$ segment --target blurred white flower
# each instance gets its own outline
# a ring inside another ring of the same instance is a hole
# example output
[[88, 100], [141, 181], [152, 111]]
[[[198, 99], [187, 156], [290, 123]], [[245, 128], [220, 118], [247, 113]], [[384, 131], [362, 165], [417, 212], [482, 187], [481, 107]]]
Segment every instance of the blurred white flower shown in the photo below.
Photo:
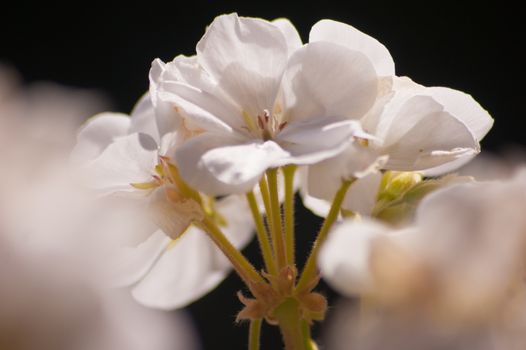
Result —
[[421, 350], [425, 349], [442, 350], [522, 350], [526, 345], [526, 339], [524, 332], [526, 325], [525, 321], [526, 301], [523, 294], [521, 302], [514, 304], [513, 311], [505, 317], [490, 323], [467, 325], [460, 327], [431, 319], [425, 312], [421, 313], [413, 311], [406, 313], [402, 313], [375, 309], [368, 312], [348, 300], [341, 301], [332, 308], [333, 313], [327, 322], [324, 334], [324, 343], [327, 349], [336, 350]]
[[337, 289], [347, 295], [361, 294], [370, 300], [397, 310], [418, 310], [427, 314], [432, 319], [456, 323], [469, 323], [493, 320], [507, 308], [515, 297], [524, 294], [526, 231], [526, 217], [523, 210], [526, 205], [526, 172], [521, 171], [513, 180], [506, 182], [460, 184], [438, 191], [424, 199], [417, 211], [414, 225], [397, 230], [373, 221], [347, 221], [336, 227], [322, 249], [319, 259], [322, 276]]
[[373, 55], [388, 54], [378, 42], [365, 40], [365, 35], [356, 31], [356, 46], [345, 46], [323, 38], [326, 21], [314, 26], [311, 33], [311, 42], [303, 46], [293, 26], [286, 19], [270, 22], [259, 19], [239, 17], [235, 14], [217, 16], [197, 45], [197, 55], [193, 57], [178, 56], [167, 65], [158, 60], [154, 61], [151, 73], [151, 82], [155, 96], [177, 109], [184, 118], [186, 127], [199, 133], [177, 149], [175, 159], [183, 177], [189, 184], [206, 193], [215, 194], [244, 193], [252, 189], [266, 169], [289, 164], [311, 164], [338, 154], [352, 136], [367, 137], [361, 132], [358, 122], [372, 106], [377, 96], [378, 72], [390, 74], [389, 64], [381, 63]]
[[0, 161], [2, 168], [0, 175], [0, 229], [11, 221], [11, 212], [25, 210], [31, 203], [31, 192], [40, 190], [46, 186], [45, 182], [58, 173], [62, 173], [65, 167], [67, 157], [75, 141], [75, 134], [84, 119], [106, 107], [106, 102], [102, 96], [92, 91], [70, 88], [46, 82], [35, 83], [25, 86], [19, 81], [16, 71], [0, 64]]
[[14, 350], [112, 350], [116, 349], [139, 350], [184, 350], [197, 349], [197, 344], [193, 330], [188, 318], [184, 313], [169, 314], [140, 307], [120, 292], [104, 290], [93, 280], [88, 279], [83, 267], [70, 258], [52, 250], [43, 250], [35, 246], [10, 244], [0, 233], [0, 334], [0, 348]]
[[[107, 113], [92, 117], [79, 133], [77, 145], [72, 155], [89, 187], [96, 190], [105, 209], [113, 214], [104, 223], [88, 226], [102, 244], [111, 242], [111, 247], [101, 247], [110, 259], [107, 269], [114, 285], [132, 285], [132, 294], [141, 304], [164, 309], [183, 307], [207, 293], [223, 280], [230, 269], [230, 264], [205, 233], [193, 226], [192, 222], [202, 219], [206, 208], [215, 214], [219, 225], [223, 227], [225, 234], [236, 247], [243, 247], [252, 236], [253, 225], [244, 198], [235, 196], [223, 198], [215, 202], [213, 198], [202, 196], [190, 189], [178, 178], [178, 171], [170, 159], [174, 151], [186, 137], [187, 132], [183, 126], [176, 130], [166, 131], [159, 116], [163, 111], [151, 104], [150, 95], [146, 95], [139, 103], [130, 117], [121, 114]], [[100, 209], [96, 214], [99, 222], [106, 216]], [[147, 218], [152, 218], [155, 226], [149, 225]], [[114, 236], [111, 240], [106, 236]]]
[[474, 177], [477, 181], [500, 180], [509, 179], [515, 174], [518, 169], [525, 166], [526, 162], [526, 153], [524, 147], [517, 145], [509, 145], [497, 152], [485, 152], [458, 170], [457, 173], [461, 175], [466, 175]]

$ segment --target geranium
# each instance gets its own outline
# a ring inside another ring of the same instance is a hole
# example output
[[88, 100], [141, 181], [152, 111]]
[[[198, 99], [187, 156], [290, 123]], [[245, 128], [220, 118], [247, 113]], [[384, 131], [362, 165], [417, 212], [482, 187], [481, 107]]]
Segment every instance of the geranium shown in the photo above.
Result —
[[[323, 40], [317, 40], [302, 46], [295, 30], [288, 21], [269, 22], [252, 18], [241, 18], [234, 14], [216, 17], [197, 46], [197, 55], [193, 57], [178, 56], [170, 63], [154, 62], [151, 75], [155, 91], [161, 100], [171, 103], [183, 115], [186, 127], [200, 133], [178, 148], [175, 158], [183, 177], [191, 186], [210, 194], [244, 193], [252, 189], [267, 169], [292, 164], [311, 164], [338, 154], [352, 136], [367, 137], [361, 131], [357, 122], [372, 106], [377, 96], [378, 76], [373, 63], [364, 52]], [[318, 26], [313, 26], [313, 35], [318, 34]]]
[[[340, 186], [342, 179], [358, 179], [346, 196], [343, 208], [370, 215], [371, 205], [365, 207], [359, 203], [370, 203], [374, 201], [381, 178], [378, 170], [417, 171], [427, 175], [440, 175], [454, 170], [472, 159], [480, 150], [479, 141], [487, 134], [494, 121], [489, 115], [471, 96], [456, 90], [440, 87], [427, 88], [417, 84], [406, 78], [394, 77], [392, 89], [379, 98], [375, 106], [361, 121], [364, 130], [373, 137], [367, 140], [356, 139], [346, 150], [335, 157], [310, 166], [303, 187], [305, 201], [314, 212], [323, 213], [324, 202], [330, 201]], [[323, 200], [318, 203], [312, 197]]]
[[[77, 145], [72, 155], [73, 160], [79, 164], [85, 183], [97, 193], [106, 209], [114, 213], [107, 221], [110, 226], [99, 225], [96, 229], [102, 240], [111, 241], [101, 236], [101, 231], [120, 238], [111, 240], [116, 247], [120, 241], [120, 249], [113, 250], [108, 269], [113, 272], [113, 283], [119, 285], [133, 285], [132, 293], [136, 299], [147, 305], [162, 308], [171, 308], [181, 307], [200, 297], [216, 286], [227, 275], [230, 265], [222, 254], [208, 238], [202, 230], [193, 225], [207, 217], [225, 229], [228, 239], [237, 247], [244, 246], [251, 236], [252, 226], [247, 206], [241, 198], [232, 197], [224, 198], [215, 203], [214, 199], [203, 196], [188, 187], [180, 178], [170, 156], [184, 138], [186, 130], [181, 128], [174, 132], [165, 130], [156, 123], [155, 111], [147, 94], [137, 106], [130, 117], [121, 114], [107, 113], [93, 117], [80, 131]], [[151, 218], [158, 228], [148, 224], [146, 218]], [[126, 225], [118, 220], [128, 221]], [[129, 216], [136, 217], [132, 221]]]

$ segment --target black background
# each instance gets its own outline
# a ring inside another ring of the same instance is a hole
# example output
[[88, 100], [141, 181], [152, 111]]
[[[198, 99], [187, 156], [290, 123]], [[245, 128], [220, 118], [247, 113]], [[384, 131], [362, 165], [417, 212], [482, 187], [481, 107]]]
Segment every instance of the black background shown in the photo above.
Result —
[[[311, 26], [320, 19], [329, 18], [348, 23], [378, 39], [389, 49], [395, 61], [398, 75], [405, 75], [422, 84], [449, 86], [472, 94], [495, 118], [495, 126], [482, 143], [485, 149], [497, 150], [508, 144], [525, 144], [523, 122], [524, 114], [524, 60], [521, 51], [523, 43], [523, 13], [505, 2], [462, 2], [426, 1], [414, 2], [388, 1], [382, 3], [377, 1], [341, 2], [317, 1], [309, 4], [305, 1], [300, 3], [263, 1], [259, 2], [209, 1], [188, 0], [165, 3], [143, 2], [139, 5], [125, 3], [118, 6], [111, 3], [71, 2], [67, 5], [25, 2], [17, 6], [0, 5], [0, 62], [8, 63], [17, 69], [27, 83], [43, 80], [54, 81], [62, 84], [101, 90], [113, 100], [113, 110], [127, 112], [148, 87], [148, 71], [151, 61], [158, 56], [167, 62], [180, 53], [191, 55], [206, 26], [216, 15], [235, 11], [241, 15], [268, 18], [287, 17], [294, 23], [305, 41]], [[234, 325], [234, 318], [241, 305], [234, 296], [242, 287], [236, 276], [230, 276], [217, 290], [189, 307], [195, 318], [205, 349], [243, 349], [246, 345], [247, 325]], [[304, 255], [321, 221], [303, 211], [298, 229], [300, 250]], [[280, 343], [275, 330], [264, 328], [263, 349], [280, 349]], [[246, 252], [252, 259], [260, 259], [253, 243]]]

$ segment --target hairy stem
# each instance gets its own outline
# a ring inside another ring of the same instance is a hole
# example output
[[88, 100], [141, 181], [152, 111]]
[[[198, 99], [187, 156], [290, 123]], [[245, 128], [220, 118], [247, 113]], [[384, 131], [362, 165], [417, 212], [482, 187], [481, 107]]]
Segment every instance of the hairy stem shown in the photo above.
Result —
[[249, 339], [248, 350], [259, 350], [260, 348], [260, 340], [262, 321], [261, 319], [255, 319], [250, 321], [249, 335]]
[[200, 222], [196, 223], [196, 225], [203, 229], [221, 251], [222, 251], [232, 264], [235, 270], [248, 287], [254, 282], [264, 283], [265, 281], [252, 265], [237, 248], [233, 246], [220, 229], [211, 218], [206, 217]]
[[297, 166], [293, 165], [283, 167], [284, 182], [285, 188], [284, 213], [285, 229], [285, 235], [286, 257], [287, 265], [294, 266], [295, 264], [295, 247], [294, 224], [294, 177]]
[[271, 220], [272, 234], [272, 239], [277, 260], [278, 270], [286, 266], [286, 261], [285, 240], [282, 227], [281, 209], [279, 201], [277, 175], [277, 168], [267, 170], [267, 175], [270, 199]]
[[282, 335], [286, 350], [308, 350], [304, 337], [304, 333], [302, 327], [302, 322], [299, 302], [293, 298], [287, 298], [281, 305], [276, 308], [275, 313], [278, 320], [279, 327]]
[[331, 227], [338, 217], [340, 211], [341, 205], [350, 186], [355, 180], [347, 180], [342, 182], [341, 186], [335, 195], [329, 212], [318, 234], [299, 280], [298, 284], [296, 288], [297, 292], [305, 291], [309, 286], [311, 281], [317, 277], [316, 261], [319, 250], [322, 244], [325, 240]]
[[270, 274], [275, 275], [277, 274], [277, 271], [273, 256], [268, 234], [264, 225], [263, 220], [260, 214], [258, 206], [254, 193], [252, 191], [246, 194], [246, 195], [253, 218], [254, 222], [256, 226], [257, 237], [264, 261], [266, 269]]

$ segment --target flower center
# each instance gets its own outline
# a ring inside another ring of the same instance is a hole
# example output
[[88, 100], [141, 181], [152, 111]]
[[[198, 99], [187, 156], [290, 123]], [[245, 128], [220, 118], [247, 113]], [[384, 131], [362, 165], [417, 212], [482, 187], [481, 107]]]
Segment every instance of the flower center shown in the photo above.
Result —
[[165, 184], [170, 184], [175, 185], [177, 182], [178, 173], [177, 172], [177, 168], [171, 163], [169, 158], [164, 156], [159, 156], [159, 163], [155, 166], [151, 181], [144, 182], [138, 183], [131, 183], [130, 185], [135, 188], [143, 190], [148, 190], [156, 188]]
[[275, 135], [286, 127], [287, 123], [286, 121], [281, 121], [277, 116], [272, 114], [268, 110], [264, 109], [262, 114], [258, 115], [256, 119], [256, 124], [253, 120], [247, 113], [243, 113], [243, 117], [245, 121], [247, 130], [257, 137], [261, 137], [265, 141], [273, 139]]
[[275, 116], [270, 114], [268, 110], [264, 110], [263, 115], [258, 115], [257, 119], [257, 123], [260, 131], [261, 136], [265, 141], [269, 140], [273, 138], [277, 132], [281, 131], [287, 124], [287, 122], [280, 122]]

